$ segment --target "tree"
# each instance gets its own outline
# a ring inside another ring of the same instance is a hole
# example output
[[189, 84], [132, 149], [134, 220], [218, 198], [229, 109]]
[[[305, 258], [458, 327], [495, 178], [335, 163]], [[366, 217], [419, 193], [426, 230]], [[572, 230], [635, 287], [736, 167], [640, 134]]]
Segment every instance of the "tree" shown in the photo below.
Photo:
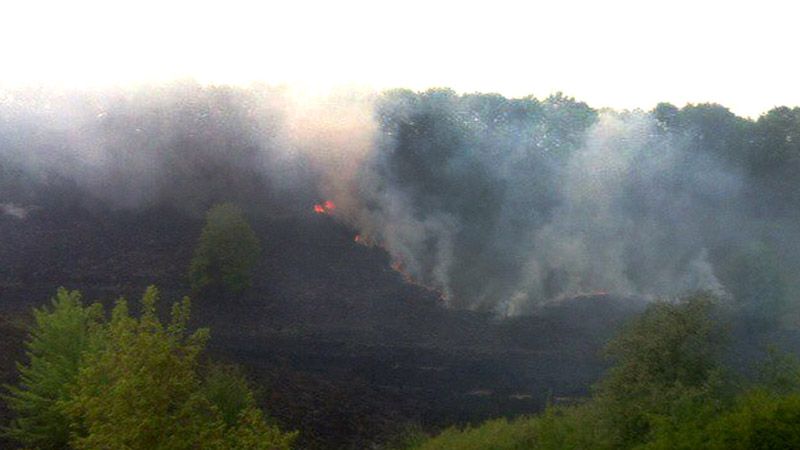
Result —
[[255, 403], [253, 393], [239, 372], [228, 367], [211, 369], [205, 377], [199, 369], [199, 359], [209, 335], [207, 328], [190, 333], [187, 328], [190, 304], [188, 298], [172, 306], [172, 322], [163, 326], [156, 314], [157, 288], [150, 286], [143, 297], [141, 318], [130, 315], [126, 300], [120, 299], [114, 307], [110, 321], [104, 320], [100, 305], [83, 306], [78, 292], [59, 289], [51, 309], [35, 310], [35, 323], [28, 341], [29, 364], [19, 366], [21, 383], [9, 388], [8, 403], [17, 416], [6, 431], [11, 438], [28, 447], [43, 449], [93, 449], [104, 448], [184, 450], [197, 449], [254, 449], [275, 450], [288, 449], [296, 436], [270, 424]]
[[30, 447], [42, 449], [64, 449], [69, 439], [70, 421], [59, 405], [72, 397], [68, 387], [76, 378], [80, 367], [87, 354], [97, 350], [102, 343], [100, 339], [100, 321], [102, 317], [102, 307], [97, 304], [87, 307], [83, 307], [79, 292], [59, 288], [50, 308], [34, 309], [34, 324], [26, 343], [28, 363], [18, 365], [20, 385], [7, 387], [9, 393], [5, 398], [10, 409], [16, 417], [5, 431], [8, 437]]
[[[760, 117], [756, 123], [755, 138], [755, 146], [748, 162], [753, 173], [760, 176], [773, 176], [777, 173], [790, 175], [792, 171], [796, 172], [800, 159], [800, 107], [791, 108], [785, 107], [776, 107]], [[786, 171], [787, 165], [790, 170]]]
[[142, 300], [142, 316], [138, 319], [130, 316], [125, 299], [118, 301], [106, 332], [107, 341], [102, 351], [90, 355], [80, 370], [71, 396], [60, 405], [72, 420], [71, 446], [76, 449], [119, 448], [132, 449], [288, 449], [296, 433], [285, 433], [266, 423], [262, 412], [256, 408], [249, 391], [234, 393], [245, 397], [239, 404], [237, 418], [228, 418], [207, 394], [198, 371], [198, 359], [209, 336], [208, 329], [201, 329], [189, 334], [186, 326], [189, 316], [189, 299], [173, 305], [171, 323], [167, 326], [162, 325], [156, 315], [158, 292], [155, 287], [149, 287]]
[[250, 285], [251, 272], [258, 259], [260, 252], [260, 244], [255, 234], [245, 218], [241, 209], [230, 203], [215, 205], [207, 213], [206, 222], [189, 269], [189, 276], [192, 288], [196, 292], [208, 287], [222, 288], [234, 293], [240, 293]]
[[606, 429], [616, 434], [619, 448], [642, 442], [656, 426], [669, 428], [669, 420], [680, 419], [688, 412], [713, 413], [701, 408], [709, 404], [708, 400], [717, 398], [720, 388], [720, 375], [719, 352], [724, 335], [713, 317], [714, 298], [706, 294], [698, 294], [676, 303], [668, 302], [654, 303], [639, 317], [610, 342], [607, 348], [608, 355], [616, 360], [616, 364], [598, 385], [595, 400], [605, 412], [604, 417], [609, 423]]
[[60, 405], [79, 426], [71, 441], [72, 448], [81, 449], [108, 448], [161, 448], [165, 449], [198, 447], [222, 434], [222, 422], [214, 420], [210, 405], [199, 393], [199, 379], [196, 374], [197, 358], [208, 336], [208, 330], [202, 329], [188, 336], [184, 334], [188, 300], [174, 308], [172, 324], [167, 328], [162, 327], [155, 314], [156, 289], [149, 287], [143, 299], [143, 312], [140, 320], [130, 317], [126, 301], [121, 299], [115, 307], [108, 327], [107, 350], [91, 356], [78, 375], [72, 396]]

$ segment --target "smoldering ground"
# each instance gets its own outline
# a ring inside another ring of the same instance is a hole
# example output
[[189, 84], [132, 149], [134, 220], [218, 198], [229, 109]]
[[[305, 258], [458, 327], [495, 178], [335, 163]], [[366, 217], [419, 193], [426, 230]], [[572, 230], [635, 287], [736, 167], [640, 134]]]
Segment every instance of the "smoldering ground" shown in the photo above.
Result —
[[[233, 201], [266, 215], [312, 216], [312, 204], [328, 199], [337, 204], [331, 219], [346, 223], [361, 237], [360, 242], [384, 248], [410, 280], [437, 290], [452, 307], [492, 311], [502, 316], [528, 313], [543, 303], [590, 293], [651, 298], [676, 296], [695, 290], [710, 290], [724, 297], [747, 297], [746, 303], [769, 297], [789, 298], [799, 256], [788, 243], [797, 241], [797, 224], [788, 215], [773, 215], [766, 221], [758, 208], [765, 189], [741, 164], [719, 152], [712, 139], [697, 141], [703, 127], [676, 126], [654, 112], [601, 112], [567, 97], [507, 99], [497, 95], [458, 95], [450, 91], [365, 93], [341, 92], [322, 98], [304, 98], [288, 89], [216, 87], [184, 84], [99, 92], [6, 91], [0, 104], [0, 203], [6, 216], [24, 220], [19, 211], [47, 207], [102, 207], [136, 209], [169, 206], [197, 214], [216, 202]], [[735, 283], [742, 273], [756, 272], [757, 284], [783, 286], [773, 292], [750, 292]]]

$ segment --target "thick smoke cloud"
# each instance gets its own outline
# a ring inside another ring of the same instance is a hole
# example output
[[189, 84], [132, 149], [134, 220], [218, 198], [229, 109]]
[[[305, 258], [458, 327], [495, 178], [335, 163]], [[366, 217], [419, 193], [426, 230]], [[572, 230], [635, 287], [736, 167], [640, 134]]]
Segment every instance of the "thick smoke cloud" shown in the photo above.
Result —
[[287, 89], [206, 87], [190, 83], [177, 83], [172, 85], [128, 90], [65, 92], [33, 90], [6, 92], [0, 103], [0, 160], [2, 164], [2, 201], [17, 204], [87, 205], [96, 202], [112, 208], [134, 209], [168, 206], [199, 213], [215, 202], [234, 201], [261, 208], [290, 212], [316, 198], [314, 168], [308, 158], [324, 125], [320, 120], [309, 126], [305, 110]]
[[[450, 305], [511, 315], [529, 313], [538, 305], [561, 298], [600, 293], [649, 298], [668, 298], [699, 290], [712, 291], [724, 299], [732, 296], [719, 274], [732, 278], [735, 271], [753, 272], [767, 255], [759, 250], [734, 263], [728, 254], [760, 240], [766, 228], [749, 212], [758, 199], [741, 167], [713, 152], [693, 144], [698, 129], [671, 129], [651, 113], [596, 112], [583, 104], [557, 95], [539, 103], [536, 99], [510, 100], [495, 96], [457, 96], [448, 91], [433, 91], [419, 95], [401, 92], [388, 95], [377, 109], [383, 132], [373, 157], [360, 175], [361, 208], [352, 220], [368, 242], [375, 242], [389, 251], [395, 262], [411, 279], [439, 290]], [[761, 291], [744, 301], [765, 302], [776, 294]], [[797, 233], [780, 224], [784, 237]]]
[[[167, 206], [198, 214], [217, 201], [234, 201], [265, 214], [309, 219], [314, 202], [334, 200], [333, 219], [350, 225], [363, 243], [384, 248], [408, 279], [435, 290], [453, 307], [490, 311], [503, 316], [529, 313], [540, 305], [564, 298], [602, 292], [622, 296], [669, 297], [700, 289], [709, 290], [759, 311], [770, 301], [777, 304], [798, 289], [794, 268], [800, 266], [798, 222], [781, 185], [747, 171], [748, 167], [781, 167], [770, 160], [760, 165], [752, 163], [740, 143], [757, 142], [756, 126], [718, 107], [686, 108], [663, 107], [651, 113], [598, 111], [567, 97], [509, 99], [496, 95], [459, 95], [447, 90], [387, 92], [382, 95], [347, 92], [320, 98], [307, 98], [287, 89], [211, 87], [185, 83], [135, 90], [96, 92], [17, 91], [4, 93], [0, 105], [0, 214], [19, 221], [38, 209], [103, 206], [130, 210]], [[780, 112], [778, 124], [791, 123], [792, 110]]]

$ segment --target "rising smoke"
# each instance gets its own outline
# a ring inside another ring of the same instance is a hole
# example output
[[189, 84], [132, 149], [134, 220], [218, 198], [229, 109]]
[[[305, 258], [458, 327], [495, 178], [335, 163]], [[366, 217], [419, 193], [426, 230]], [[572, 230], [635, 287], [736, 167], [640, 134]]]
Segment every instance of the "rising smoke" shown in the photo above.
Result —
[[[414, 280], [437, 288], [453, 306], [494, 311], [505, 316], [523, 313], [546, 301], [592, 293], [656, 297], [675, 296], [688, 291], [709, 290], [724, 295], [724, 289], [709, 261], [709, 251], [729, 236], [726, 225], [715, 218], [736, 216], [735, 204], [741, 192], [741, 177], [710, 155], [688, 153], [677, 138], [661, 131], [654, 116], [644, 113], [595, 113], [555, 96], [538, 111], [512, 117], [507, 110], [477, 116], [474, 104], [460, 110], [455, 97], [446, 92], [430, 94], [413, 112], [389, 112], [397, 122], [384, 127], [386, 136], [361, 176], [362, 209], [354, 222], [362, 233], [385, 248]], [[585, 117], [566, 130], [557, 128], [561, 108], [580, 109]], [[383, 108], [409, 108], [404, 102]]]
[[[443, 89], [421, 93], [394, 91], [382, 94], [342, 93], [321, 99], [305, 99], [286, 89], [205, 87], [189, 83], [147, 89], [98, 93], [6, 92], [0, 105], [0, 202], [2, 213], [23, 219], [30, 208], [98, 203], [114, 208], [139, 209], [166, 205], [197, 213], [218, 201], [235, 201], [270, 214], [306, 217], [315, 203], [333, 201], [337, 207], [320, 210], [351, 226], [362, 244], [381, 246], [409, 280], [437, 290], [452, 307], [491, 311], [503, 316], [528, 313], [546, 302], [587, 294], [608, 293], [621, 296], [669, 297], [700, 289], [730, 297], [730, 279], [740, 272], [737, 261], [748, 265], [747, 243], [759, 240], [776, 222], [766, 225], [752, 213], [759, 189], [736, 164], [712, 151], [698, 150], [696, 129], [675, 128], [654, 113], [599, 111], [566, 97], [508, 99], [495, 95], [459, 95]], [[780, 223], [779, 241], [798, 237], [796, 227]]]

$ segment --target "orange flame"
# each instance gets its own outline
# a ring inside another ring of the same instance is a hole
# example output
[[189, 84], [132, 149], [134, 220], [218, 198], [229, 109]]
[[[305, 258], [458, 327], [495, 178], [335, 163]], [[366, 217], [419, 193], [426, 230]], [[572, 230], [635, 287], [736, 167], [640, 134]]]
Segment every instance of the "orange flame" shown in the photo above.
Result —
[[331, 200], [327, 200], [322, 203], [316, 204], [313, 207], [314, 212], [318, 214], [331, 214], [336, 208], [335, 203]]
[[445, 302], [449, 299], [446, 294], [438, 288], [424, 284], [420, 281], [416, 280], [407, 270], [405, 262], [401, 260], [395, 260], [390, 265], [391, 269], [400, 274], [400, 275], [406, 283], [422, 288], [430, 292], [438, 294], [440, 300]]
[[400, 274], [404, 281], [407, 283], [419, 286], [423, 286], [415, 280], [406, 270], [405, 264], [401, 261], [395, 261], [390, 264], [391, 269]]

